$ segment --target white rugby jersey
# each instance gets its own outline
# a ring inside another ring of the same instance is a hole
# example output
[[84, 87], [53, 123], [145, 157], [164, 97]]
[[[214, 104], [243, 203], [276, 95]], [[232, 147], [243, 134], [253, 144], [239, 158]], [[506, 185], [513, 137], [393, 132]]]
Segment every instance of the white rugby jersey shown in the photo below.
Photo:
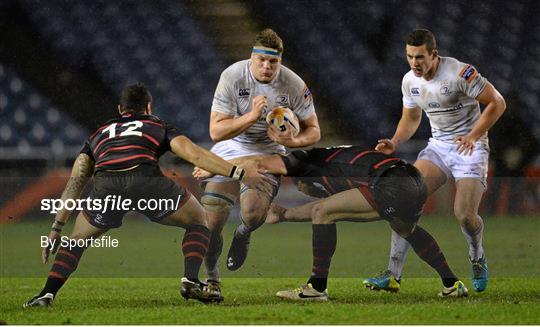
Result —
[[[427, 82], [423, 77], [416, 77], [411, 70], [405, 75], [402, 82], [403, 106], [407, 108], [420, 107], [427, 115], [429, 119], [433, 138], [447, 142], [453, 142], [456, 136], [465, 135], [471, 131], [481, 114], [479, 103], [476, 98], [484, 89], [488, 82], [486, 78], [482, 77], [474, 67], [450, 57], [440, 57], [440, 63], [433, 79]], [[487, 132], [477, 140], [488, 145]]]
[[288, 107], [297, 115], [300, 121], [310, 118], [315, 112], [311, 94], [307, 86], [301, 78], [291, 70], [282, 65], [278, 73], [270, 83], [261, 83], [255, 79], [250, 70], [251, 60], [244, 60], [235, 63], [223, 71], [216, 89], [212, 105], [212, 111], [235, 117], [241, 116], [252, 110], [252, 99], [260, 94], [267, 97], [268, 105], [258, 121], [242, 133], [231, 140], [237, 142], [264, 153], [285, 153], [285, 147], [274, 142], [267, 136], [267, 124], [265, 119], [268, 112], [278, 106]]

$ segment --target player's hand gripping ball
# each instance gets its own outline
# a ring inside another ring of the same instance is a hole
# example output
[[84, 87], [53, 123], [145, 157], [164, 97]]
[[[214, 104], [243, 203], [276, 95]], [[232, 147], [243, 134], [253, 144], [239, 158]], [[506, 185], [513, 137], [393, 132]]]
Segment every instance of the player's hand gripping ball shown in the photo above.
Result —
[[292, 131], [293, 136], [297, 136], [300, 131], [299, 121], [297, 117], [291, 109], [283, 107], [276, 107], [269, 112], [266, 118], [266, 122], [270, 125], [272, 124], [276, 126], [281, 132], [283, 132], [290, 128]]

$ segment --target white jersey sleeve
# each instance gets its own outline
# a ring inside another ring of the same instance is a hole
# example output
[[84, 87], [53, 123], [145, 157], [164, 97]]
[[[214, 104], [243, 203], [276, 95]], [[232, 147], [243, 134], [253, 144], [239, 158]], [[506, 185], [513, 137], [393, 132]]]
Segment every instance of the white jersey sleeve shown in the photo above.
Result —
[[212, 104], [211, 112], [218, 112], [230, 116], [235, 116], [237, 109], [237, 104], [235, 96], [234, 77], [232, 73], [231, 69], [226, 69], [221, 75], [217, 86], [215, 92]]
[[297, 79], [293, 79], [293, 83], [291, 86], [292, 91], [290, 104], [293, 111], [298, 117], [300, 121], [306, 120], [315, 114], [315, 110], [311, 93], [308, 87], [303, 80], [296, 75]]
[[460, 78], [458, 84], [460, 91], [474, 99], [483, 91], [488, 81], [478, 72], [474, 66], [468, 64], [464, 64], [463, 68], [460, 70], [459, 75]]
[[414, 108], [418, 107], [418, 104], [416, 103], [411, 95], [410, 91], [406, 82], [405, 76], [402, 80], [402, 88], [401, 86], [402, 94], [402, 99], [403, 107], [406, 108]]

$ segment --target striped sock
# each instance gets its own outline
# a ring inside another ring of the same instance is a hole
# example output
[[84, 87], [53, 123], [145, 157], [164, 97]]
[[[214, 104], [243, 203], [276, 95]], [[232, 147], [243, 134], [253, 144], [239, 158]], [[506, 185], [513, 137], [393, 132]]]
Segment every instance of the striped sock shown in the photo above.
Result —
[[69, 277], [76, 269], [80, 259], [85, 249], [86, 248], [77, 246], [69, 248], [63, 247], [59, 249], [45, 285], [39, 296], [43, 296], [47, 293], [51, 293], [55, 295]]
[[452, 286], [458, 279], [449, 266], [441, 250], [436, 241], [429, 233], [419, 226], [416, 226], [414, 232], [408, 237], [406, 239], [410, 244], [419, 257], [437, 271], [443, 281], [443, 284], [447, 287]]
[[187, 227], [182, 243], [182, 251], [184, 255], [184, 259], [185, 271], [184, 276], [193, 281], [198, 281], [198, 276], [201, 265], [208, 248], [210, 237], [210, 232], [207, 227], [200, 225], [191, 225]]
[[331, 260], [336, 248], [337, 238], [336, 224], [313, 224], [312, 227], [313, 232], [312, 236], [313, 258], [313, 263], [311, 276], [308, 282], [312, 284], [312, 285], [317, 291], [322, 292], [327, 289], [327, 281]]

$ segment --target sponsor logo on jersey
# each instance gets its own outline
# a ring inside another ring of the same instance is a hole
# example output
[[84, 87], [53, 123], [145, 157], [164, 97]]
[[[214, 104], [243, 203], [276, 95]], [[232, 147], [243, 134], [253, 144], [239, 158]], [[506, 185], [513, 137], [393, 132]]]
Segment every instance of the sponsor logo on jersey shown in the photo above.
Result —
[[431, 108], [439, 108], [440, 106], [440, 104], [436, 102], [431, 102], [427, 105]]
[[278, 95], [276, 98], [276, 104], [279, 105], [284, 106], [288, 106], [289, 104], [289, 96], [287, 95]]
[[475, 68], [471, 65], [467, 65], [461, 70], [459, 75], [466, 80], [467, 83], [471, 83], [476, 77], [478, 74]]
[[304, 87], [303, 94], [304, 100], [307, 100], [311, 98], [311, 93], [308, 87], [307, 86], [306, 84]]
[[458, 110], [463, 108], [463, 104], [461, 103], [456, 104], [454, 107], [453, 105], [453, 110]]
[[248, 97], [250, 94], [250, 88], [240, 88], [238, 92], [238, 96], [241, 97]]
[[411, 88], [411, 95], [414, 96], [418, 96], [420, 95], [419, 88], [418, 88], [414, 87], [416, 88]]

